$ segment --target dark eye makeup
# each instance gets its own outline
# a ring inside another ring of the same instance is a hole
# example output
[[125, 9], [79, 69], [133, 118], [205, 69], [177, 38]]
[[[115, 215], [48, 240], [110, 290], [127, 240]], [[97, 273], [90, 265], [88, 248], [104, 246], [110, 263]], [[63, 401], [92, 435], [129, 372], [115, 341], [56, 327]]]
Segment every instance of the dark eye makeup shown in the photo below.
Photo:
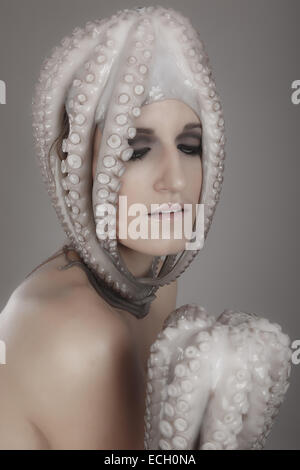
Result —
[[[183, 144], [179, 144], [177, 147], [178, 149], [187, 155], [197, 155], [201, 157], [202, 157], [202, 143], [199, 144], [201, 145], [195, 146], [187, 145]], [[147, 147], [139, 149], [135, 149], [129, 161], [134, 160], [141, 160], [147, 153], [152, 148], [148, 147]]]

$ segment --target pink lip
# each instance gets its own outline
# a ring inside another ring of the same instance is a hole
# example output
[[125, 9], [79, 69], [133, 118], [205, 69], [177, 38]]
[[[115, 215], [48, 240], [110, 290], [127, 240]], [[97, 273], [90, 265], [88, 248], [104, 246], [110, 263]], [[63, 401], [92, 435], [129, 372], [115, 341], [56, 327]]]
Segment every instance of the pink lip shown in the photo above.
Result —
[[184, 212], [184, 210], [181, 211], [165, 213], [158, 213], [148, 214], [149, 217], [159, 220], [165, 219], [166, 220], [171, 220], [175, 218], [182, 217], [182, 215]]
[[157, 204], [158, 207], [151, 207], [151, 211], [147, 215], [152, 215], [160, 213], [169, 213], [176, 212], [174, 213], [180, 212], [187, 211], [187, 207], [184, 206], [187, 204], [175, 202], [177, 203], [163, 203], [159, 205]]

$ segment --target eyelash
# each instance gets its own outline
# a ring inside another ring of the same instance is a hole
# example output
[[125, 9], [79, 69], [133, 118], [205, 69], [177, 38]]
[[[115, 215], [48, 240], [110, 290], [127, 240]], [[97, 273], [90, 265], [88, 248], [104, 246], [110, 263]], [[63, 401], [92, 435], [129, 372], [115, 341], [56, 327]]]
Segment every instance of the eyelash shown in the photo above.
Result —
[[[178, 148], [180, 147], [183, 148], [191, 150], [188, 152], [183, 152], [187, 155], [202, 155], [201, 151], [202, 149], [202, 145], [200, 144], [199, 146], [195, 147], [196, 146], [179, 145]], [[143, 149], [135, 150], [134, 151], [130, 159], [131, 160], [141, 160], [145, 155], [148, 150], [151, 150], [151, 148], [141, 148]], [[143, 152], [144, 151], [146, 152], [140, 156], [137, 156], [138, 151], [139, 152]]]

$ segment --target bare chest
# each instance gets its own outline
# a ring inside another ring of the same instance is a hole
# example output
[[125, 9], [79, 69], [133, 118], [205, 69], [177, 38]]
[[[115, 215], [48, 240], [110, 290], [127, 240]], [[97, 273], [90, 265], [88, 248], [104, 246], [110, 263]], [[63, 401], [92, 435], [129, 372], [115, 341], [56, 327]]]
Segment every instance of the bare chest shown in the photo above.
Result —
[[132, 317], [127, 318], [131, 333], [136, 349], [139, 363], [145, 378], [147, 374], [147, 365], [150, 354], [150, 347], [155, 341], [159, 333], [163, 328], [163, 324], [166, 318], [176, 307], [176, 300], [177, 286], [172, 287], [167, 290], [168, 286], [166, 286], [165, 292], [160, 294], [160, 295], [152, 304], [148, 315], [143, 319], [138, 320]]

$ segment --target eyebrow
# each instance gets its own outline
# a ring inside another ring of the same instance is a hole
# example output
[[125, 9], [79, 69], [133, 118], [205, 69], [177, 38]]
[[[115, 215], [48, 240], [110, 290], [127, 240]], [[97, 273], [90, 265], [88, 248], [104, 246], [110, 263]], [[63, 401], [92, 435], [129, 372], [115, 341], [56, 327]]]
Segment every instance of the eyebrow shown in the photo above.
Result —
[[[154, 135], [155, 133], [155, 131], [153, 129], [149, 128], [136, 128], [136, 132], [150, 135]], [[198, 128], [202, 129], [201, 123], [189, 123], [184, 126], [183, 131], [189, 130], [193, 129]], [[181, 132], [180, 137], [182, 134]]]

